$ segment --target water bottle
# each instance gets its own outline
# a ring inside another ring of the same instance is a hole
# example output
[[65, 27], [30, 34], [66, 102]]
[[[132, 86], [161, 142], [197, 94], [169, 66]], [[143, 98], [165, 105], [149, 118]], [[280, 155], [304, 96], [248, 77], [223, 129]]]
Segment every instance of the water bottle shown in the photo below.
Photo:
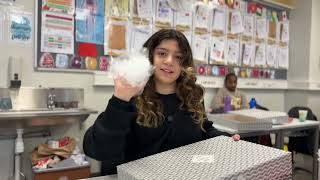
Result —
[[225, 112], [227, 112], [231, 111], [231, 98], [228, 94], [225, 98], [225, 107], [224, 108]]
[[255, 98], [251, 98], [251, 99], [249, 103], [250, 109], [256, 108], [256, 102]]

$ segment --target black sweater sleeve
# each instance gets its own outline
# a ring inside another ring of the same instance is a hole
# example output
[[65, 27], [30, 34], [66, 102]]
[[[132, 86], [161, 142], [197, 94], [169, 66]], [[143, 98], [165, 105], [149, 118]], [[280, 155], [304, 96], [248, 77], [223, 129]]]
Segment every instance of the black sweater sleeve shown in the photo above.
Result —
[[107, 161], [115, 166], [125, 162], [125, 152], [127, 136], [131, 129], [132, 122], [134, 122], [136, 118], [137, 114], [133, 103], [123, 101], [113, 96], [109, 101], [108, 105], [105, 111], [100, 114], [97, 119], [94, 123], [86, 132], [84, 137], [83, 146], [84, 151], [86, 155], [94, 159], [101, 161]]
[[227, 136], [231, 136], [227, 133], [225, 133], [220, 131], [213, 127], [213, 122], [210, 121], [206, 119], [203, 125], [203, 129], [204, 128], [206, 132], [205, 133], [205, 139], [211, 138], [222, 135]]

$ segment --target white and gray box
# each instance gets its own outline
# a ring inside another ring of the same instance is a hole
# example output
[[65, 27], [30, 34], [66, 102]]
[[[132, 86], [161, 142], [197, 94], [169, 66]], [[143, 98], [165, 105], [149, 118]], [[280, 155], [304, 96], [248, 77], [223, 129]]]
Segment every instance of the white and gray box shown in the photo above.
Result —
[[268, 180], [272, 179], [283, 180], [291, 179], [292, 175], [291, 153], [276, 149], [244, 141], [234, 142], [231, 137], [220, 136], [174, 149], [150, 156], [117, 166], [118, 175], [118, 179], [125, 180], [175, 180], [189, 180], [193, 179], [202, 180], [211, 180], [232, 179], [237, 180], [241, 179], [250, 180]]

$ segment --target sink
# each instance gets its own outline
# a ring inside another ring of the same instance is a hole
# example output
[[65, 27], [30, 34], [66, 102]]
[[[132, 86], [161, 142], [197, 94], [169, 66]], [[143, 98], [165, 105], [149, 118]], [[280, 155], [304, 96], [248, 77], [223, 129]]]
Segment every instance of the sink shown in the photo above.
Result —
[[87, 119], [87, 117], [91, 114], [97, 113], [98, 112], [90, 109], [82, 108], [69, 108], [71, 109], [57, 108], [52, 109], [44, 108], [38, 108], [34, 109], [24, 109], [16, 110], [18, 109], [10, 110], [0, 110], [0, 128], [23, 128], [32, 127], [47, 126], [58, 125], [63, 124], [74, 123], [78, 121], [82, 122]]

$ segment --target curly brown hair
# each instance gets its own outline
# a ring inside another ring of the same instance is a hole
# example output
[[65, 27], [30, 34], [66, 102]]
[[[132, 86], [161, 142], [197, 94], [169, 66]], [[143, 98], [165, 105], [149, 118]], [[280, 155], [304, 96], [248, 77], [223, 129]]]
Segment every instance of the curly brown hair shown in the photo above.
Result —
[[[172, 29], [164, 29], [159, 31], [154, 34], [147, 40], [143, 46], [145, 48], [147, 48], [150, 62], [153, 64], [153, 60], [155, 48], [164, 40], [176, 40], [179, 46], [181, 52], [183, 56], [180, 65], [182, 69], [181, 73], [176, 82], [176, 93], [178, 97], [181, 101], [179, 108], [184, 109], [192, 113], [192, 117], [195, 123], [200, 125], [201, 129], [204, 131], [203, 127], [203, 123], [206, 117], [204, 109], [203, 96], [204, 98], [204, 90], [202, 86], [196, 84], [196, 75], [195, 77], [193, 58], [191, 49], [187, 39], [182, 33]], [[143, 126], [148, 127], [157, 127], [163, 123], [164, 117], [162, 113], [163, 111], [163, 105], [160, 100], [155, 88], [154, 76], [151, 76], [148, 81], [141, 95], [136, 98], [136, 105], [138, 112], [137, 123]]]

